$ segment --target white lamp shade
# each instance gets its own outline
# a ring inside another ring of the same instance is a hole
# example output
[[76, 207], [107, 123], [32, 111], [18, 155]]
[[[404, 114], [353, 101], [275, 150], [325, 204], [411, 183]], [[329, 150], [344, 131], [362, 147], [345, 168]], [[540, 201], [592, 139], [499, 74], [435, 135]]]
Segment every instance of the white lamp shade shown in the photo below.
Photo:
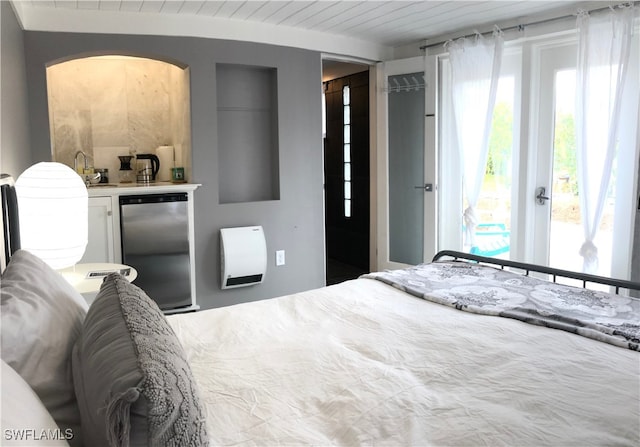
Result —
[[30, 167], [19, 176], [15, 184], [19, 215], [21, 247], [42, 259], [55, 269], [59, 269], [75, 265], [82, 257], [86, 248], [88, 237], [88, 196], [87, 189], [82, 179], [69, 167], [61, 163], [49, 162], [41, 162]]

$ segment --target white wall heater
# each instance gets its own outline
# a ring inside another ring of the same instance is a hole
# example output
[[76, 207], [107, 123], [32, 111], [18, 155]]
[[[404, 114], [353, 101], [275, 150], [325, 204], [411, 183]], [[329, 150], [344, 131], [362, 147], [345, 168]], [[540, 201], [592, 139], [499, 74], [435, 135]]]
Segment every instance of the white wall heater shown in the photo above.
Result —
[[259, 225], [246, 227], [224, 228], [220, 230], [221, 268], [222, 289], [234, 288], [253, 285], [263, 282], [267, 265], [267, 251], [263, 228]]

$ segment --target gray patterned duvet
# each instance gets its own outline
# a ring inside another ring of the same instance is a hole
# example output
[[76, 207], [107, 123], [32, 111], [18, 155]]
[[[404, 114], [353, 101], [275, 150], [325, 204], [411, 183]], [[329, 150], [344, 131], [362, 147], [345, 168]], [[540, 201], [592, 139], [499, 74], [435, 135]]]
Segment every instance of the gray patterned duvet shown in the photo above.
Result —
[[636, 351], [640, 351], [640, 300], [612, 294], [557, 284], [491, 267], [463, 262], [449, 261], [421, 265], [405, 269], [367, 274], [363, 278], [376, 279], [423, 299], [473, 313], [511, 318], [532, 324], [563, 330]]

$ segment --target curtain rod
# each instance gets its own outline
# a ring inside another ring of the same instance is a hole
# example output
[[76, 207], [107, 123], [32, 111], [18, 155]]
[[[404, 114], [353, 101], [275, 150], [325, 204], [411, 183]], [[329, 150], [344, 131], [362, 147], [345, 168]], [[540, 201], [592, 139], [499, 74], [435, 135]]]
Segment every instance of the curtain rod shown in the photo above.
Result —
[[[514, 30], [523, 31], [526, 27], [539, 25], [567, 19], [576, 17], [576, 14], [569, 14], [567, 15], [541, 20], [524, 24], [515, 25], [504, 28], [498, 28], [503, 32], [511, 31]], [[473, 37], [479, 34], [482, 36], [487, 36], [493, 34], [494, 31], [490, 31], [486, 32], [469, 34], [452, 39], [448, 39], [434, 43], [423, 45], [418, 48], [421, 50], [437, 46], [442, 45], [448, 41], [463, 38], [468, 38]], [[588, 11], [589, 14], [609, 10], [615, 6], [606, 6]], [[622, 3], [616, 6], [621, 6], [627, 5], [632, 6], [637, 6], [640, 2], [640, 1], [631, 1]]]

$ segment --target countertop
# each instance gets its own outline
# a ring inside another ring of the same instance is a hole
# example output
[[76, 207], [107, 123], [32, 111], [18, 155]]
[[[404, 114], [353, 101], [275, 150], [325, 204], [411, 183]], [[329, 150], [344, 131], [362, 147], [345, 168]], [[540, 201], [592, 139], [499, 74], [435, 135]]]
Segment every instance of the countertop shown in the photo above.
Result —
[[202, 184], [188, 183], [156, 182], [150, 183], [134, 183], [104, 184], [100, 184], [92, 185], [87, 188], [89, 197], [111, 196], [115, 195], [132, 194], [149, 194], [171, 192], [176, 192], [193, 191]]

